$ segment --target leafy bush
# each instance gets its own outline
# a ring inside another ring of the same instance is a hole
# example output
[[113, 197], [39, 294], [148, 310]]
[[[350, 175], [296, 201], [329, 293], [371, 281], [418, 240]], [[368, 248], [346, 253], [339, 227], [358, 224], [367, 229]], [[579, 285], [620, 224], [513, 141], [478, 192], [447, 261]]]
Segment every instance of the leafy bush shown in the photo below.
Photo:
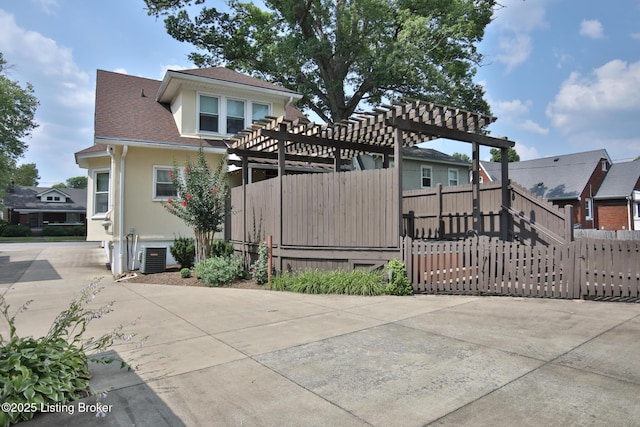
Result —
[[237, 256], [215, 256], [196, 263], [194, 267], [194, 276], [208, 286], [218, 286], [231, 283], [236, 279], [244, 277], [244, 270], [242, 257]]
[[180, 276], [185, 279], [191, 277], [191, 270], [188, 268], [182, 268], [180, 271]]
[[63, 226], [52, 226], [51, 225], [44, 227], [42, 230], [42, 235], [45, 236], [65, 236], [70, 235], [67, 229]]
[[233, 244], [224, 240], [217, 239], [212, 242], [211, 249], [211, 257], [223, 257], [230, 256], [234, 255], [234, 251]]
[[0, 219], [0, 236], [2, 236], [4, 230], [8, 224], [8, 221]]
[[2, 237], [28, 237], [32, 235], [32, 231], [29, 227], [22, 225], [13, 225], [11, 224], [6, 226], [2, 232]]
[[[87, 354], [103, 352], [116, 342], [130, 340], [135, 334], [125, 332], [122, 325], [98, 338], [85, 339], [83, 335], [90, 321], [97, 319], [112, 311], [112, 301], [98, 308], [85, 307], [102, 289], [95, 281], [82, 290], [81, 294], [71, 302], [68, 308], [58, 315], [46, 336], [38, 338], [16, 336], [15, 316], [26, 310], [31, 301], [24, 304], [12, 317], [9, 313], [10, 306], [5, 301], [4, 294], [0, 296], [0, 312], [9, 325], [9, 340], [0, 335], [0, 401], [17, 405], [25, 410], [19, 411], [0, 411], [0, 426], [6, 426], [24, 420], [29, 420], [41, 406], [63, 404], [92, 393], [89, 386], [90, 377]], [[113, 358], [99, 358], [91, 360], [106, 363], [114, 362]], [[121, 362], [122, 367], [127, 365]]]
[[85, 226], [81, 225], [75, 225], [70, 228], [69, 236], [85, 236], [86, 234], [86, 230]]
[[288, 273], [272, 278], [271, 285], [271, 289], [283, 291], [288, 291], [315, 294], [327, 293], [338, 294], [363, 295], [380, 295], [384, 293], [385, 289], [383, 281], [383, 275], [379, 272], [367, 272], [360, 270], [355, 270], [348, 272], [341, 270], [336, 270], [328, 272], [321, 272], [317, 270], [305, 270], [294, 274]]
[[193, 238], [183, 237], [176, 237], [173, 244], [169, 249], [171, 254], [176, 261], [180, 264], [181, 268], [186, 268], [188, 269], [194, 266], [195, 250], [195, 244]]
[[390, 280], [385, 289], [386, 294], [404, 296], [413, 294], [413, 288], [408, 278], [404, 263], [398, 259], [393, 259], [387, 264], [386, 268], [390, 275]]
[[259, 284], [263, 284], [267, 283], [268, 279], [268, 248], [266, 244], [260, 243], [258, 250], [258, 258], [251, 268], [252, 276], [255, 281]]

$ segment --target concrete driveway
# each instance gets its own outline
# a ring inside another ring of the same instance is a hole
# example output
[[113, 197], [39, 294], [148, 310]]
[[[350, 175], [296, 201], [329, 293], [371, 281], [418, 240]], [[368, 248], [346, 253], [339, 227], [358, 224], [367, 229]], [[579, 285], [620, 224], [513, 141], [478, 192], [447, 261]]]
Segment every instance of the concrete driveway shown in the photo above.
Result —
[[[95, 303], [115, 300], [115, 312], [93, 322], [91, 332], [97, 334], [139, 317], [135, 330], [149, 339], [140, 349], [127, 342], [113, 348], [120, 357], [138, 366], [135, 372], [120, 371], [117, 366], [92, 365], [94, 390], [111, 390], [102, 402], [108, 414], [103, 418], [95, 416], [94, 398], [38, 416], [23, 426], [74, 425], [201, 426], [357, 426], [488, 425], [521, 426], [636, 426], [640, 424], [640, 304], [494, 297], [436, 296], [389, 297], [319, 296], [256, 290], [178, 287], [111, 282], [100, 248], [95, 243], [27, 244], [0, 244], [0, 291], [9, 287], [6, 297], [15, 308], [30, 298], [36, 300], [18, 319], [19, 335], [42, 335], [70, 299], [93, 278], [101, 275], [105, 289]], [[0, 325], [0, 333], [6, 333], [6, 325]]]

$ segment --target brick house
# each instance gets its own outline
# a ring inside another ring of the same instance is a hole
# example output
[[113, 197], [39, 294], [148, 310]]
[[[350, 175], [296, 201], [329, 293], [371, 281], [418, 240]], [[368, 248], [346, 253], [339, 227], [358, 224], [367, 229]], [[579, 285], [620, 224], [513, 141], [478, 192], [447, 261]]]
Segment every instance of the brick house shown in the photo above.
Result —
[[[570, 205], [574, 206], [574, 223], [578, 227], [589, 229], [598, 228], [594, 211], [594, 198], [610, 169], [612, 162], [606, 150], [602, 149], [590, 151], [509, 163], [509, 178], [532, 192], [543, 199], [548, 200], [560, 207]], [[489, 182], [499, 180], [501, 163], [480, 161], [480, 170], [481, 182]]]
[[594, 198], [594, 212], [596, 228], [607, 230], [640, 230], [640, 161], [631, 161], [633, 162], [616, 163], [612, 165]]

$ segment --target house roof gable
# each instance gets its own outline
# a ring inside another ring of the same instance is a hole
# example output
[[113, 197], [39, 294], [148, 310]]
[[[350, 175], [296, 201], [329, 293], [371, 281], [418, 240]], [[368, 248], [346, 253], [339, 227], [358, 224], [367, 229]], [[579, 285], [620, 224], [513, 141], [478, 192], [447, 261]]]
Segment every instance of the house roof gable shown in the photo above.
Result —
[[[605, 149], [584, 152], [509, 163], [509, 178], [532, 192], [538, 196], [550, 200], [577, 199], [585, 188], [595, 168], [599, 167], [601, 159], [606, 159], [611, 162]], [[501, 164], [497, 162], [491, 162], [481, 161], [482, 166], [493, 182], [501, 179]]]
[[640, 161], [625, 162], [613, 164], [605, 177], [594, 199], [606, 199], [625, 198], [631, 196], [633, 192], [636, 188], [640, 179]]
[[[24, 210], [61, 211], [77, 211], [82, 212], [86, 211], [87, 199], [87, 189], [81, 189], [65, 188], [64, 191], [48, 187], [33, 187], [16, 185], [11, 192], [5, 194], [4, 204], [6, 208], [13, 209], [17, 211]], [[54, 203], [40, 200], [40, 195], [45, 195], [54, 192], [65, 195], [68, 199], [63, 202], [56, 202]]]

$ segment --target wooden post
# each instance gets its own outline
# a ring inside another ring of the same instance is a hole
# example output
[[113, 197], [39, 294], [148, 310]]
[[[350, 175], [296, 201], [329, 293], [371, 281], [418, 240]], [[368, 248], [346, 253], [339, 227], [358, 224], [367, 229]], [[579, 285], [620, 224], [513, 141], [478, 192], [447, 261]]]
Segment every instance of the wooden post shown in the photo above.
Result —
[[341, 158], [340, 149], [336, 147], [334, 153], [334, 172], [340, 172], [341, 170]]
[[575, 208], [571, 205], [566, 205], [564, 208], [564, 217], [565, 215], [564, 225], [565, 243], [568, 243], [574, 240], [573, 235], [574, 218], [574, 214], [573, 209]]
[[502, 199], [501, 224], [501, 238], [505, 241], [509, 241], [512, 221], [511, 220], [511, 214], [509, 211], [511, 204], [509, 185], [510, 185], [508, 169], [508, 148], [501, 148], [501, 177]]
[[[278, 222], [277, 233], [278, 238], [277, 242], [280, 248], [283, 246], [283, 197], [285, 169], [285, 141], [279, 138], [278, 143], [278, 172], [279, 200], [277, 205], [278, 213], [277, 211]], [[278, 256], [278, 265], [277, 267], [278, 271], [282, 271], [283, 261], [282, 256]], [[281, 122], [280, 127], [280, 132], [287, 132], [287, 125]]]
[[474, 141], [472, 144], [472, 224], [473, 230], [480, 234], [484, 230], [481, 230], [482, 226], [481, 221], [482, 223], [480, 208], [480, 192], [479, 187], [480, 179], [480, 144]]
[[402, 155], [403, 137], [402, 130], [396, 127], [395, 131], [394, 152], [394, 166], [397, 176], [397, 186], [398, 194], [397, 207], [398, 211], [397, 215], [398, 227], [397, 226], [399, 240], [403, 233], [403, 160]]
[[437, 233], [438, 234], [434, 233], [437, 238], [442, 238], [444, 233], [443, 227], [444, 223], [442, 216], [443, 207], [442, 198], [442, 184], [438, 183], [436, 187], [436, 192], [437, 214], [436, 218], [437, 222]]
[[242, 220], [242, 255], [245, 262], [248, 262], [247, 255], [247, 201], [247, 192], [246, 188], [248, 181], [248, 157], [244, 156], [242, 158], [242, 212], [243, 217]]
[[272, 254], [272, 236], [270, 233], [267, 237], [268, 257], [268, 266], [267, 283], [271, 283], [272, 271], [273, 267]]

